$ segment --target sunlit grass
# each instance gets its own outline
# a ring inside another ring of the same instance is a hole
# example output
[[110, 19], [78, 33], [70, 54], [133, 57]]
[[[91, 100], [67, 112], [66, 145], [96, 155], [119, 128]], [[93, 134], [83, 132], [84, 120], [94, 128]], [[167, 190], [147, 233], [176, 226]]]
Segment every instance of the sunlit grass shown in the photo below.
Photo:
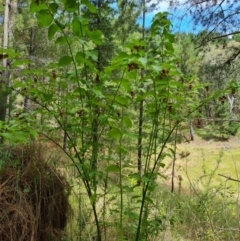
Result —
[[[240, 139], [237, 137], [233, 137], [228, 141], [217, 141], [211, 140], [207, 141], [198, 136], [196, 136], [194, 141], [187, 143], [182, 143], [177, 145], [177, 157], [176, 162], [175, 181], [177, 184], [178, 175], [181, 175], [183, 179], [182, 182], [182, 186], [186, 189], [188, 189], [190, 184], [189, 182], [194, 183], [200, 178], [204, 176], [206, 177], [212, 174], [211, 185], [218, 185], [222, 182], [228, 181], [224, 177], [217, 175], [219, 174], [236, 179], [240, 180], [240, 162], [238, 161], [240, 158]], [[233, 187], [234, 192], [238, 193], [239, 183], [234, 181], [229, 180], [226, 185]], [[169, 168], [169, 176], [171, 171], [171, 165], [172, 161], [169, 158], [164, 161]], [[204, 187], [200, 185], [199, 188], [201, 189]], [[213, 172], [216, 167], [217, 169], [213, 174]]]
[[[159, 189], [152, 198], [154, 202], [158, 203], [161, 215], [168, 217], [164, 222], [169, 222], [172, 218], [175, 223], [168, 235], [180, 240], [192, 240], [193, 236], [197, 240], [201, 240], [201, 236], [197, 239], [198, 235], [202, 235], [209, 240], [214, 240], [215, 234], [209, 225], [212, 224], [216, 230], [220, 227], [225, 226], [224, 222], [229, 222], [229, 227], [235, 227], [235, 221], [238, 220], [235, 202], [237, 197], [238, 189], [238, 182], [231, 181], [217, 174], [221, 174], [232, 178], [239, 179], [238, 174], [240, 167], [239, 159], [240, 155], [240, 149], [237, 147], [240, 142], [236, 136], [228, 141], [205, 140], [196, 135], [195, 141], [188, 143], [180, 143], [177, 147], [177, 155], [175, 177], [175, 191], [173, 196], [170, 191], [171, 182], [170, 182], [172, 162], [170, 158], [162, 160], [169, 169], [164, 169], [166, 176], [170, 177], [166, 181], [160, 177], [160, 182], [165, 184], [164, 188]], [[73, 189], [70, 200], [73, 210], [73, 217], [68, 226], [68, 240], [76, 241], [81, 237], [88, 237], [90, 233], [94, 232], [95, 223], [89, 218], [90, 210], [90, 203], [83, 186], [79, 184], [78, 177], [73, 178], [73, 175], [69, 175]], [[106, 241], [111, 240], [117, 240], [119, 214], [115, 211], [119, 209], [117, 204], [119, 188], [117, 184], [117, 178], [111, 177], [108, 188], [108, 199], [106, 199], [106, 217], [103, 221], [101, 211], [103, 199], [99, 198], [99, 204], [98, 209], [103, 229], [103, 236], [107, 235]], [[195, 202], [204, 201], [205, 195], [204, 193], [208, 194], [206, 203], [208, 211], [212, 216], [212, 220], [207, 220], [208, 217]], [[132, 233], [130, 232], [132, 223], [128, 216], [125, 216], [125, 230], [126, 240], [131, 240]], [[135, 201], [130, 198], [133, 194], [124, 194], [124, 202], [127, 206], [125, 208], [133, 209]], [[179, 188], [179, 174], [183, 179], [181, 182], [181, 195], [178, 194]], [[227, 228], [221, 232], [226, 232], [227, 238], [222, 240], [228, 240], [230, 230]], [[200, 228], [207, 226], [206, 232], [201, 233]], [[126, 174], [124, 182], [131, 181]], [[202, 220], [206, 224], [200, 223], [202, 215], [206, 215]], [[158, 235], [163, 237], [165, 230]], [[215, 210], [216, 204], [220, 207]], [[191, 220], [194, 216], [197, 220]], [[198, 191], [202, 189], [202, 194]], [[195, 194], [199, 192], [199, 197]], [[222, 223], [222, 218], [226, 219]], [[163, 172], [162, 168], [158, 171]], [[211, 197], [215, 198], [212, 201]]]

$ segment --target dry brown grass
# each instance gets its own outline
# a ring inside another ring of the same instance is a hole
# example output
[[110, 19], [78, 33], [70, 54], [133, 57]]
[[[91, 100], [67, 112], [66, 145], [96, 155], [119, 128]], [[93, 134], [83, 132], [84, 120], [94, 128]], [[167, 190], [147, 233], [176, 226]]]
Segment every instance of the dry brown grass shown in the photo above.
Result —
[[68, 193], [67, 191], [68, 187], [66, 180], [60, 175], [56, 173], [44, 159], [43, 151], [43, 146], [39, 144], [33, 143], [27, 145], [14, 147], [10, 146], [2, 148], [1, 153], [6, 152], [4, 163], [0, 171], [0, 240], [9, 241], [52, 241], [61, 240], [69, 212]]

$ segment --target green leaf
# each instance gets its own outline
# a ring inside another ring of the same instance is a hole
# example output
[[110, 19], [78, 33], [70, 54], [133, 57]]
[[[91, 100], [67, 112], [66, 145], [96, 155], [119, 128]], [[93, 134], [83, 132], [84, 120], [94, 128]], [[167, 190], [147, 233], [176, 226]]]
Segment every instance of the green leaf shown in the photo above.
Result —
[[36, 130], [31, 129], [30, 128], [29, 133], [34, 139], [34, 140], [38, 140], [37, 139], [38, 134]]
[[127, 131], [125, 131], [124, 135], [130, 138], [137, 139], [138, 139], [138, 135], [134, 133]]
[[77, 52], [77, 53], [75, 57], [76, 62], [80, 65], [84, 63], [85, 59], [84, 53], [82, 52]]
[[138, 195], [135, 195], [130, 198], [132, 199], [140, 199], [142, 197]]
[[159, 166], [163, 168], [165, 167], [165, 164], [161, 162], [160, 164], [159, 162]]
[[91, 203], [95, 203], [96, 201], [96, 194], [92, 194], [90, 197], [90, 201]]
[[54, 2], [49, 4], [49, 8], [53, 14], [56, 14], [58, 10], [59, 5], [56, 3]]
[[166, 42], [164, 43], [167, 50], [171, 52], [174, 52], [174, 49], [172, 43], [168, 42]]
[[138, 77], [139, 73], [139, 72], [136, 68], [135, 70], [131, 70], [131, 71], [127, 73], [126, 77], [129, 79], [131, 79], [135, 81]]
[[63, 28], [64, 30], [66, 26], [67, 25], [60, 22], [57, 20], [55, 20], [56, 23], [59, 28], [63, 30]]
[[122, 62], [124, 60], [128, 60], [130, 57], [130, 55], [124, 52], [119, 53], [114, 59], [114, 62]]
[[103, 38], [104, 38], [102, 32], [100, 30], [97, 30], [93, 31], [86, 31], [86, 35], [97, 45], [98, 45], [102, 44]]
[[121, 136], [121, 131], [117, 128], [113, 128], [108, 132], [108, 136], [114, 139], [119, 139]]
[[50, 10], [43, 10], [39, 11], [39, 13], [37, 17], [38, 19], [38, 23], [39, 27], [48, 27], [52, 22], [52, 17], [49, 11]]
[[92, 4], [91, 3], [90, 1], [86, 0], [82, 0], [81, 3], [85, 5], [86, 5], [86, 6], [89, 10], [91, 13], [96, 13], [97, 12], [97, 8]]
[[55, 24], [51, 24], [49, 28], [48, 29], [48, 39], [51, 40], [52, 40], [55, 34], [59, 29], [59, 27]]
[[120, 167], [116, 165], [110, 165], [106, 167], [106, 172], [116, 172], [114, 173], [119, 172], [120, 172]]
[[128, 116], [124, 116], [123, 119], [123, 124], [127, 127], [131, 128], [132, 127], [132, 123], [131, 120]]
[[76, 18], [78, 17], [74, 17], [72, 21], [72, 27], [73, 35], [76, 36], [81, 36], [81, 26], [79, 20]]
[[163, 68], [159, 65], [153, 65], [150, 67], [154, 68], [152, 69], [159, 73], [162, 69]]
[[90, 57], [95, 61], [97, 61], [98, 57], [98, 51], [94, 50], [88, 50], [90, 51], [85, 51], [85, 54]]
[[117, 96], [115, 99], [116, 102], [124, 106], [128, 105], [128, 99], [124, 97], [120, 96]]
[[66, 44], [67, 42], [66, 38], [62, 36], [61, 36], [57, 38], [55, 42], [55, 44]]
[[60, 66], [66, 66], [72, 63], [72, 57], [70, 56], [62, 56], [59, 61], [58, 64]]
[[104, 97], [102, 93], [101, 89], [100, 89], [95, 86], [95, 87], [92, 88], [93, 93], [97, 96], [96, 97], [100, 98]]
[[31, 1], [29, 12], [31, 13], [38, 12], [45, 9], [48, 9], [47, 5], [45, 3], [39, 2], [37, 5], [36, 1]]
[[148, 196], [146, 194], [145, 199], [146, 201], [152, 204], [153, 204], [153, 200]]
[[147, 58], [140, 57], [138, 60], [145, 68], [147, 63]]
[[4, 137], [4, 139], [9, 140], [14, 143], [16, 142], [16, 138], [13, 134], [9, 133], [1, 133], [0, 136]]
[[78, 65], [81, 65], [85, 63], [90, 69], [91, 71], [96, 72], [96, 70], [93, 64], [94, 63], [91, 63], [88, 59], [87, 61], [86, 55], [82, 52], [78, 52], [75, 57], [75, 59]]
[[131, 84], [129, 80], [127, 79], [122, 79], [121, 84], [122, 88], [123, 86], [125, 90], [128, 91], [131, 89]]
[[48, 102], [49, 103], [52, 101], [53, 97], [53, 95], [48, 93], [43, 93], [43, 100]]
[[14, 60], [12, 64], [11, 63], [11, 67], [15, 67], [29, 64], [31, 63], [31, 61], [26, 59], [22, 59], [18, 60]]
[[73, 12], [77, 10], [79, 6], [78, 5], [78, 1], [74, 0], [65, 0], [65, 4], [64, 2], [65, 6], [65, 9], [69, 12]]
[[175, 41], [175, 35], [167, 32], [164, 34], [164, 37], [168, 39], [170, 43], [174, 43]]

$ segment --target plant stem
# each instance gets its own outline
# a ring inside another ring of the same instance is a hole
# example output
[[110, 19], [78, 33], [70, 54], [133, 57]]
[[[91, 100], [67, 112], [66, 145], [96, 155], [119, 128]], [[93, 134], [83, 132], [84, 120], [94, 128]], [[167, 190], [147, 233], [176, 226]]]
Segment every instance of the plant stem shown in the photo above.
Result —
[[175, 172], [176, 156], [176, 152], [177, 140], [177, 136], [178, 128], [176, 127], [175, 135], [174, 146], [174, 153], [173, 160], [172, 171], [172, 175], [171, 180], [172, 178], [171, 182], [172, 186], [171, 187], [171, 192], [174, 192], [174, 176]]
[[[144, 108], [143, 104], [143, 100], [140, 101], [139, 110], [139, 116], [138, 133], [138, 155], [137, 153], [138, 159], [138, 172], [140, 177], [141, 177], [142, 165], [142, 136], [143, 118], [143, 112]], [[145, 5], [145, 0], [142, 0], [142, 6], [143, 10], [142, 14], [143, 18], [142, 23], [142, 40], [146, 39], [145, 38]], [[141, 70], [141, 78], [145, 77], [144, 76], [144, 72], [145, 71]]]

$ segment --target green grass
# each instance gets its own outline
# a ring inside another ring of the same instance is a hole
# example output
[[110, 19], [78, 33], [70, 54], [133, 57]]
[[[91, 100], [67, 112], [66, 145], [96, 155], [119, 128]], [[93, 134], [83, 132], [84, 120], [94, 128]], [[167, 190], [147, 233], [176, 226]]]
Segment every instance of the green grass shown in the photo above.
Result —
[[[182, 184], [183, 188], [188, 189], [189, 187], [189, 182], [195, 182], [204, 176], [212, 175], [211, 184], [218, 185], [222, 182], [228, 181], [223, 177], [217, 175], [220, 174], [234, 178], [240, 180], [240, 176], [238, 176], [240, 169], [240, 162], [238, 161], [240, 158], [240, 139], [237, 137], [232, 138], [228, 141], [217, 141], [211, 140], [207, 141], [196, 135], [195, 141], [188, 143], [177, 144], [177, 158], [176, 163], [175, 182], [178, 183], [178, 175], [181, 175], [183, 179]], [[231, 181], [229, 180], [227, 184], [233, 188], [234, 192], [238, 193], [238, 182]], [[167, 172], [170, 176], [172, 160], [168, 158], [164, 160], [164, 161], [169, 169]], [[201, 189], [204, 187], [200, 185], [199, 188]]]

